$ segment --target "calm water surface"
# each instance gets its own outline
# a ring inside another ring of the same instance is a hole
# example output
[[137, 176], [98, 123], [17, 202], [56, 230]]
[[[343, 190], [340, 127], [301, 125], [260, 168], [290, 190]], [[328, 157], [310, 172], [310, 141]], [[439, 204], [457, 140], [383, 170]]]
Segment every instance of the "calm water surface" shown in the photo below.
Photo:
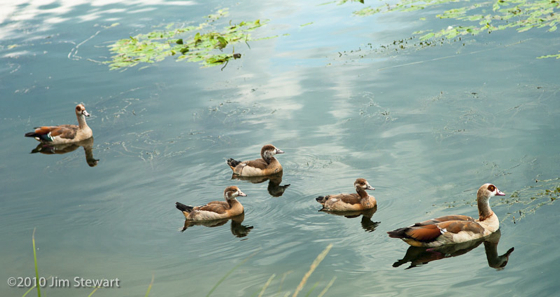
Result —
[[[8, 287], [7, 278], [34, 276], [31, 237], [34, 227], [40, 275], [62, 278], [121, 279], [121, 287], [96, 290], [95, 296], [144, 296], [153, 275], [155, 279], [150, 296], [205, 296], [231, 268], [241, 264], [211, 295], [216, 296], [248, 296], [258, 294], [269, 278], [275, 275], [264, 295], [283, 296], [295, 289], [317, 255], [332, 242], [334, 246], [309, 279], [301, 294], [317, 295], [336, 277], [325, 296], [427, 296], [442, 295], [553, 296], [560, 288], [557, 280], [560, 264], [557, 202], [534, 207], [551, 199], [541, 197], [529, 204], [511, 203], [517, 190], [520, 202], [528, 202], [540, 192], [558, 187], [560, 89], [558, 60], [534, 58], [556, 52], [560, 46], [559, 34], [533, 30], [521, 34], [513, 31], [495, 32], [423, 49], [413, 46], [397, 51], [380, 47], [411, 36], [414, 30], [442, 27], [442, 23], [417, 21], [421, 13], [398, 13], [360, 18], [351, 14], [364, 6], [358, 3], [318, 5], [324, 2], [283, 1], [243, 1], [233, 4], [215, 1], [42, 1], [0, 2], [0, 116], [1, 155], [0, 262], [0, 296], [22, 296], [27, 289]], [[222, 70], [168, 59], [141, 70], [142, 65], [123, 71], [112, 71], [103, 63], [111, 56], [107, 46], [119, 39], [151, 31], [160, 24], [201, 22], [202, 17], [228, 6], [231, 15], [219, 21], [217, 28], [245, 20], [270, 19], [270, 24], [252, 33], [255, 37], [289, 35], [235, 46], [244, 56]], [[477, 216], [474, 200], [479, 185], [492, 181], [508, 196], [490, 201], [501, 220], [501, 233], [488, 242], [479, 242], [445, 254], [423, 254], [386, 235], [386, 231], [430, 217], [457, 213]], [[38, 143], [22, 136], [35, 126], [74, 123], [73, 107], [82, 101], [92, 116], [87, 120], [95, 135], [87, 158], [83, 146], [63, 155], [29, 154]], [[244, 220], [221, 222], [223, 226], [190, 226], [183, 233], [184, 221], [174, 202], [197, 205], [221, 198], [224, 187], [237, 184], [248, 196], [239, 199], [245, 207]], [[379, 206], [371, 218], [338, 216], [320, 212], [315, 196], [351, 191], [355, 178], [364, 177], [372, 184]], [[278, 157], [285, 169], [282, 181], [233, 180], [225, 159], [254, 159], [265, 143], [272, 143], [287, 153]], [[45, 288], [45, 296], [88, 296], [93, 289]], [[504, 253], [515, 247], [505, 268], [495, 269]], [[279, 196], [278, 185], [291, 185]], [[100, 159], [96, 167], [87, 166], [93, 159]]]

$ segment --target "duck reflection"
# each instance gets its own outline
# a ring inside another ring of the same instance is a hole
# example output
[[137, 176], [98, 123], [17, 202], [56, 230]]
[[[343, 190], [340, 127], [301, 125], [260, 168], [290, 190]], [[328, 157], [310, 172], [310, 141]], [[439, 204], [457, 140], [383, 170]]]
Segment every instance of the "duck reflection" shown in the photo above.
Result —
[[338, 211], [334, 212], [324, 209], [319, 210], [319, 212], [325, 212], [334, 215], [343, 216], [350, 219], [355, 218], [362, 216], [361, 221], [361, 225], [363, 229], [367, 232], [373, 232], [378, 226], [381, 222], [373, 222], [371, 219], [373, 215], [377, 210], [377, 204], [374, 208], [365, 210], [357, 211], [348, 211], [342, 212]]
[[89, 137], [91, 138], [78, 142], [71, 143], [65, 144], [60, 144], [54, 145], [46, 143], [42, 143], [38, 144], [36, 148], [31, 151], [32, 154], [36, 153], [49, 154], [65, 154], [73, 151], [79, 148], [79, 147], [83, 147], [85, 152], [85, 156], [87, 164], [91, 167], [95, 167], [98, 163], [99, 159], [95, 159], [93, 156], [93, 145], [94, 141], [93, 137]]
[[231, 219], [231, 232], [235, 237], [241, 238], [247, 236], [251, 229], [254, 227], [252, 226], [241, 225], [244, 220], [244, 213], [237, 216], [227, 219], [222, 219], [210, 221], [196, 221], [186, 220], [182, 229], [181, 232], [183, 232], [190, 227], [199, 225], [207, 227], [216, 227], [221, 226], [225, 224]]
[[281, 172], [276, 174], [267, 176], [263, 176], [251, 177], [241, 176], [234, 174], [232, 175], [232, 179], [247, 181], [255, 184], [262, 183], [268, 180], [269, 181], [268, 188], [267, 187], [269, 194], [273, 197], [279, 197], [283, 195], [285, 191], [291, 184], [280, 185], [282, 181], [283, 172]]
[[485, 250], [488, 263], [489, 266], [498, 270], [502, 269], [507, 265], [510, 254], [515, 250], [512, 246], [504, 255], [498, 255], [497, 247], [501, 236], [501, 231], [499, 230], [489, 236], [481, 239], [457, 244], [444, 246], [436, 248], [415, 247], [413, 246], [409, 247], [403, 259], [398, 261], [393, 264], [393, 267], [398, 267], [408, 262], [411, 263], [408, 269], [426, 264], [429, 262], [446, 258], [459, 256], [465, 254], [479, 246], [482, 243], [484, 243]]

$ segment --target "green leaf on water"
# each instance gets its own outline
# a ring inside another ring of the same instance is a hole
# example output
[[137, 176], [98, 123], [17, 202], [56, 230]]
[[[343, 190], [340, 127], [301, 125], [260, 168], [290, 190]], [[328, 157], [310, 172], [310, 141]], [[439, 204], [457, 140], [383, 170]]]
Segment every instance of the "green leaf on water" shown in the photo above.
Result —
[[434, 37], [435, 35], [435, 33], [431, 32], [433, 33], [429, 33], [421, 37], [420, 36], [420, 40], [425, 41], [423, 40], [427, 40]]
[[[206, 21], [194, 26], [180, 27], [176, 28], [176, 23], [165, 25], [166, 31], [155, 31], [119, 40], [109, 46], [110, 51], [114, 53], [112, 60], [107, 62], [111, 70], [135, 66], [140, 63], [152, 63], [161, 61], [167, 57], [181, 53], [176, 61], [200, 62], [204, 67], [213, 66], [226, 63], [232, 58], [236, 59], [241, 57], [240, 53], [224, 54], [220, 52], [230, 45], [240, 42], [246, 43], [252, 39], [249, 32], [266, 25], [267, 21], [259, 19], [252, 21], [243, 21], [238, 24], [229, 26], [220, 31], [215, 29], [212, 24], [228, 14], [227, 9], [223, 9], [206, 17]], [[189, 36], [185, 34], [193, 31], [197, 31]], [[274, 38], [279, 36], [267, 37]]]

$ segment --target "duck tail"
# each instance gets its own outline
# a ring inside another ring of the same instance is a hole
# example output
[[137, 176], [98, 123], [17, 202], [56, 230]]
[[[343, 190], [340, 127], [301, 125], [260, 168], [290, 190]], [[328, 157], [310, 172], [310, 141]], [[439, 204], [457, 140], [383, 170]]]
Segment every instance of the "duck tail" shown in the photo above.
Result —
[[53, 137], [52, 137], [50, 132], [48, 132], [48, 130], [44, 133], [42, 133], [46, 131], [41, 130], [41, 127], [37, 127], [35, 131], [25, 133], [25, 137], [32, 137], [40, 141], [48, 142], [52, 142], [53, 141]]
[[392, 238], [406, 238], [408, 237], [406, 233], [409, 229], [408, 227], [404, 227], [406, 228], [401, 228], [391, 231], [387, 232], [388, 236]]
[[242, 162], [240, 161], [235, 160], [232, 158], [230, 158], [226, 161], [227, 163], [230, 167], [232, 170], [238, 165]]
[[184, 212], [190, 213], [193, 209], [193, 207], [192, 206], [188, 206], [179, 202], [176, 202], [176, 208], [181, 211]]
[[325, 196], [320, 196], [316, 198], [316, 201], [321, 204], [323, 204], [327, 201], [327, 197]]

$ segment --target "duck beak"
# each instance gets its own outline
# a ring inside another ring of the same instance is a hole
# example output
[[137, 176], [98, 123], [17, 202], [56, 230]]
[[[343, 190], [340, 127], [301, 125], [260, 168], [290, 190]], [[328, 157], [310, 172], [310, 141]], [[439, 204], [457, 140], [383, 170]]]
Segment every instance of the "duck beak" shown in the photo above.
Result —
[[90, 115], [85, 109], [82, 113], [84, 116], [89, 117], [90, 117]]
[[281, 150], [279, 150], [281, 149], [276, 149], [276, 154], [282, 154], [285, 152]]
[[506, 195], [502, 192], [498, 190], [497, 191], [496, 195], [499, 196], [504, 196]]
[[238, 191], [238, 196], [242, 197], [246, 197], [247, 195], [239, 190]]
[[375, 188], [369, 185], [366, 187], [366, 190], [375, 190]]

